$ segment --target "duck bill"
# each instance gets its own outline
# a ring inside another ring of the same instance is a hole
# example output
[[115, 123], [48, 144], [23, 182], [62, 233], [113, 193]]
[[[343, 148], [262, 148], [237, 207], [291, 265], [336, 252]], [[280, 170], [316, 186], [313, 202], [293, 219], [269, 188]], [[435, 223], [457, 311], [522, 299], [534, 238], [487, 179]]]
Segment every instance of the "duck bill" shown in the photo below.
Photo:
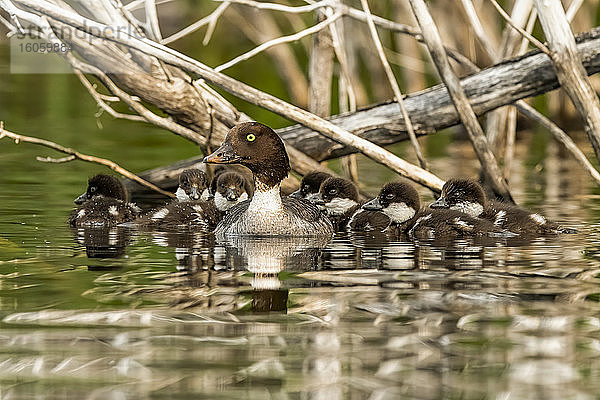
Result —
[[310, 201], [315, 204], [317, 205], [324, 206], [325, 204], [325, 202], [322, 197], [320, 193], [318, 193], [310, 197]]
[[89, 199], [87, 192], [82, 194], [74, 200], [74, 203], [78, 205], [80, 205], [82, 204]]
[[225, 142], [216, 150], [211, 154], [205, 157], [203, 160], [204, 163], [225, 164], [231, 164], [238, 163], [242, 161], [242, 157], [236, 154], [230, 142]]
[[190, 190], [189, 197], [191, 200], [198, 200], [201, 198], [201, 194], [200, 193], [196, 187], [192, 187]]
[[441, 197], [436, 200], [436, 201], [429, 205], [430, 208], [449, 208], [449, 205], [444, 197]]
[[225, 198], [229, 201], [236, 201], [238, 197], [237, 193], [236, 193], [235, 189], [227, 189], [226, 193], [225, 194]]
[[302, 198], [301, 190], [299, 188], [298, 190], [290, 194], [289, 197], [297, 198], [298, 199]]
[[381, 211], [383, 208], [380, 202], [378, 197], [376, 197], [362, 206], [363, 209], [371, 211]]

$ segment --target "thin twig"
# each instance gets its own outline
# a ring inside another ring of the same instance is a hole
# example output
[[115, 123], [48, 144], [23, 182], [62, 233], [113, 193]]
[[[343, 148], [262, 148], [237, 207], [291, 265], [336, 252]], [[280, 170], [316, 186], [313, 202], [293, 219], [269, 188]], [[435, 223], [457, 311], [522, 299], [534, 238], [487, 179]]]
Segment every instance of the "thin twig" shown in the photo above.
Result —
[[209, 15], [168, 37], [161, 40], [160, 43], [163, 44], [168, 44], [173, 42], [199, 29], [205, 25], [209, 24], [215, 19], [217, 19], [228, 6], [230, 4], [227, 2], [222, 4], [221, 4]]
[[[74, 69], [75, 74], [97, 103], [99, 107], [107, 112], [115, 118], [119, 118], [124, 119], [135, 121], [142, 121], [147, 122], [146, 119], [138, 115], [134, 115], [121, 113], [116, 111], [105, 102], [101, 94], [97, 92], [93, 86], [86, 78], [79, 69]], [[107, 96], [108, 98], [119, 100], [118, 97]]]
[[162, 38], [162, 34], [161, 34], [156, 5], [154, 0], [145, 0], [146, 22], [148, 27], [148, 31], [152, 33], [152, 37], [156, 42], [161, 42]]
[[367, 0], [360, 0], [364, 11], [367, 16], [367, 23], [374, 43], [388, 80], [393, 91], [396, 99], [400, 107], [406, 126], [410, 140], [420, 165], [422, 169], [427, 169], [427, 165], [414, 131], [414, 129], [408, 113], [404, 104], [403, 96], [390, 66], [386, 58], [383, 47], [376, 29]]
[[511, 26], [525, 37], [543, 52], [551, 57], [552, 55], [550, 49], [541, 42], [533, 36], [514, 23], [510, 17], [502, 8], [497, 2], [496, 0], [490, 0], [493, 5], [497, 10], [500, 14], [507, 22]]
[[220, 17], [226, 10], [230, 3], [228, 1], [222, 4], [223, 7], [218, 7], [213, 16], [209, 21], [207, 29], [205, 36], [203, 40], [203, 45], [207, 45], [209, 42], [216, 27], [218, 21]]
[[584, 1], [585, 0], [573, 0], [569, 6], [568, 10], [566, 12], [566, 17], [569, 22], [572, 22], [573, 19], [577, 13]]
[[304, 37], [319, 31], [335, 21], [343, 15], [341, 13], [337, 13], [332, 16], [317, 24], [294, 34], [277, 38], [264, 43], [245, 53], [229, 61], [214, 68], [215, 71], [220, 72], [240, 62], [248, 59], [256, 55], [269, 48], [279, 44], [297, 41], [298, 40]]
[[52, 163], [64, 163], [72, 161], [76, 159], [77, 157], [73, 155], [70, 155], [65, 157], [59, 158], [55, 158], [48, 156], [46, 157], [36, 156], [36, 160], [41, 162]]
[[81, 153], [71, 148], [66, 147], [51, 141], [34, 137], [31, 137], [18, 134], [5, 130], [1, 121], [0, 123], [0, 139], [7, 137], [13, 139], [17, 145], [21, 142], [25, 142], [39, 145], [50, 148], [63, 153], [68, 154], [72, 157], [88, 162], [104, 165], [116, 172], [149, 188], [159, 193], [169, 197], [174, 198], [174, 194], [164, 190], [149, 182], [143, 179], [131, 172], [123, 168], [116, 163], [110, 160]]

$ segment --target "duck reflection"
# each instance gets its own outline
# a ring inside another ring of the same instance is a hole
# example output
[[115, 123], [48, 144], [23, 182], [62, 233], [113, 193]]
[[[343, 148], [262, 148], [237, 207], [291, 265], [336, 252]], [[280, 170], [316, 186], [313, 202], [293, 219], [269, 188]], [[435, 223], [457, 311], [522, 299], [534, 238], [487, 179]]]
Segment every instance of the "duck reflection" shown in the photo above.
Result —
[[110, 227], [101, 226], [103, 227], [90, 227], [78, 228], [73, 231], [75, 240], [79, 244], [85, 246], [87, 258], [119, 258], [124, 256], [126, 246], [130, 243], [131, 237], [131, 230], [127, 228], [118, 226]]
[[317, 269], [321, 250], [329, 243], [329, 238], [315, 237], [260, 237], [236, 236], [227, 238], [223, 243], [230, 262], [229, 267], [235, 270], [246, 270], [254, 274], [251, 283], [253, 290], [251, 294], [252, 298], [251, 306], [253, 312], [287, 311], [288, 288], [283, 288], [278, 274], [283, 270], [300, 272]]

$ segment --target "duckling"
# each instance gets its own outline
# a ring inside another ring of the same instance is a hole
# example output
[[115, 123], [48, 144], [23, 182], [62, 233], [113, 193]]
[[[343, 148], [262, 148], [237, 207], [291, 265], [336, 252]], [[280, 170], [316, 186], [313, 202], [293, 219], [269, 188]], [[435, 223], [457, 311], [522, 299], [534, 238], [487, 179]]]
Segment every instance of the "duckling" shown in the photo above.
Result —
[[451, 178], [443, 186], [441, 196], [429, 207], [438, 209], [442, 208], [461, 211], [471, 216], [488, 220], [498, 227], [522, 235], [537, 235], [567, 233], [576, 233], [575, 229], [564, 228], [553, 222], [549, 221], [543, 216], [513, 205], [488, 200], [483, 189], [479, 183], [474, 180], [466, 178]]
[[228, 133], [224, 142], [215, 152], [204, 158], [204, 162], [220, 164], [240, 164], [249, 168], [253, 174], [255, 190], [252, 199], [242, 202], [230, 209], [214, 231], [218, 239], [228, 235], [260, 235], [313, 236], [332, 237], [333, 227], [330, 221], [314, 205], [307, 201], [286, 196], [282, 198], [280, 191], [281, 182], [288, 174], [290, 170], [289, 159], [282, 140], [270, 127], [257, 122], [248, 122], [234, 126]]
[[202, 200], [208, 192], [206, 175], [200, 169], [187, 169], [180, 174], [179, 181], [179, 186], [176, 192], [176, 200], [156, 209], [133, 221], [133, 225], [139, 226], [168, 228], [179, 227], [193, 227], [205, 230], [210, 230], [214, 229], [222, 217], [222, 213], [218, 210], [212, 201]]
[[290, 194], [290, 198], [291, 197], [306, 199], [314, 203], [319, 192], [322, 183], [329, 178], [333, 176], [328, 173], [316, 170], [305, 175], [301, 181], [300, 188], [296, 191]]
[[473, 217], [456, 210], [422, 209], [418, 192], [409, 182], [397, 182], [384, 185], [377, 197], [362, 206], [366, 210], [380, 210], [390, 218], [391, 223], [386, 231], [396, 236], [406, 235], [411, 238], [425, 239], [430, 238], [447, 238], [471, 236], [504, 236], [508, 237], [514, 235], [495, 226], [489, 221]]
[[210, 197], [208, 186], [208, 181], [205, 173], [199, 169], [194, 168], [192, 169], [187, 169], [181, 172], [179, 176], [179, 186], [175, 193], [177, 201], [193, 201], [201, 199], [208, 200]]
[[347, 179], [332, 177], [327, 179], [322, 183], [318, 194], [315, 199], [315, 204], [322, 206], [325, 210], [327, 215], [334, 225], [336, 231], [341, 231], [347, 229], [359, 231], [372, 230], [377, 230], [382, 231], [389, 225], [390, 221], [386, 215], [378, 211], [372, 211], [361, 209], [358, 190], [352, 182]]
[[215, 177], [214, 202], [218, 210], [224, 213], [230, 210], [234, 206], [241, 202], [248, 200], [251, 195], [251, 190], [247, 181], [241, 174], [233, 171], [227, 171], [229, 172], [224, 172]]
[[134, 204], [128, 202], [128, 194], [125, 187], [115, 176], [99, 174], [89, 179], [86, 192], [78, 197], [74, 202], [79, 206], [71, 212], [69, 219], [69, 224], [73, 227], [100, 227], [113, 226], [117, 224], [134, 220], [141, 212], [140, 208]]

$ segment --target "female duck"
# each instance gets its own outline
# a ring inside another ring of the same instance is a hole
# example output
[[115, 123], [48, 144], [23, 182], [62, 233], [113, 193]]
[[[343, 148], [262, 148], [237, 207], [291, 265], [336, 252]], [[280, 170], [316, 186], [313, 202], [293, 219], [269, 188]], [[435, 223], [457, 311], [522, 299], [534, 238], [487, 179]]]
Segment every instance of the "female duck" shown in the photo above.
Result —
[[85, 193], [81, 195], [73, 202], [80, 206], [71, 212], [69, 222], [72, 227], [96, 227], [113, 226], [117, 224], [134, 220], [141, 212], [140, 208], [134, 204], [127, 201], [127, 192], [123, 184], [114, 176], [99, 174], [89, 179], [87, 189]]
[[306, 200], [280, 196], [280, 182], [287, 176], [290, 170], [289, 160], [283, 142], [271, 128], [258, 122], [249, 122], [237, 125], [229, 131], [223, 144], [212, 154], [204, 158], [204, 163], [231, 164], [238, 163], [249, 168], [253, 174], [255, 190], [252, 200], [241, 203], [232, 208], [215, 229], [216, 236], [231, 235], [275, 235], [298, 236], [331, 236], [333, 232], [332, 224], [316, 207]]
[[554, 234], [561, 233], [575, 233], [575, 230], [561, 227], [539, 214], [531, 212], [513, 205], [487, 200], [484, 190], [479, 183], [474, 180], [466, 178], [454, 178], [448, 180], [443, 186], [440, 198], [430, 205], [431, 208], [444, 208], [463, 212], [471, 216], [488, 220], [498, 227], [522, 235]]

